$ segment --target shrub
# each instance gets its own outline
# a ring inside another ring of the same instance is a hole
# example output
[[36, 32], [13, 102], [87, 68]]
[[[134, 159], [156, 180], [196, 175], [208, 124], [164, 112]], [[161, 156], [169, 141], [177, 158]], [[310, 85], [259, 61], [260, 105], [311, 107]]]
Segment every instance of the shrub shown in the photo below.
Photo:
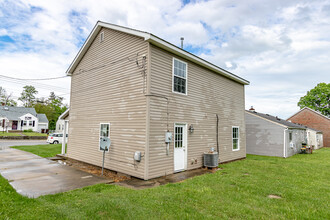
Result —
[[27, 129], [27, 130], [22, 131], [24, 132], [33, 132], [33, 130], [31, 129]]

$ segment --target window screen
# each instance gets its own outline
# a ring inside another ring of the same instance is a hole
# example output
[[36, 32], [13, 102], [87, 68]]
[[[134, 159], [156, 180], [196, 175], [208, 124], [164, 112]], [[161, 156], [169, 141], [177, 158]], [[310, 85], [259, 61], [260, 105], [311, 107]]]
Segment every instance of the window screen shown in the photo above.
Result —
[[239, 127], [232, 127], [232, 146], [233, 150], [239, 150]]
[[174, 59], [173, 64], [173, 91], [176, 92], [184, 94], [186, 94], [187, 80], [187, 64], [183, 62], [176, 59]]
[[[111, 138], [110, 137], [110, 124], [108, 123], [101, 123], [100, 126], [100, 137], [99, 150], [103, 150], [102, 151], [105, 149], [101, 148], [101, 139], [105, 137]], [[109, 151], [109, 149], [106, 149], [106, 151]]]
[[109, 137], [109, 126], [111, 125], [107, 124], [101, 124], [100, 127], [101, 125], [100, 130], [100, 137]]

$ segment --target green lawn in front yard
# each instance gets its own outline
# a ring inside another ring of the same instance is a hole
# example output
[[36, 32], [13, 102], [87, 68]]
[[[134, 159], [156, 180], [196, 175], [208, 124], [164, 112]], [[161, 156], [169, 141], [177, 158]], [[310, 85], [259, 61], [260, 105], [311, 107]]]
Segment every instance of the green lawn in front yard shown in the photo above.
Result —
[[[286, 159], [282, 158], [248, 155], [247, 159], [226, 164], [220, 165], [222, 169], [213, 174], [208, 174], [189, 179], [179, 183], [165, 185], [150, 189], [140, 190], [135, 190], [113, 185], [101, 184], [55, 195], [43, 196], [36, 199], [30, 199], [23, 197], [16, 193], [5, 179], [0, 176], [0, 218], [9, 219], [222, 219], [329, 219], [330, 213], [329, 203], [330, 193], [330, 149], [319, 149], [312, 154], [296, 155]], [[281, 196], [281, 199], [271, 199], [266, 196], [272, 194]]]
[[9, 133], [1, 131], [0, 132], [0, 136], [21, 136], [21, 134], [19, 133], [13, 133], [7, 132]]
[[31, 132], [24, 132], [21, 134], [28, 136], [47, 136], [47, 134], [45, 133]]
[[0, 136], [24, 136], [22, 135], [31, 136], [45, 136], [46, 138], [47, 134], [43, 133], [33, 132], [21, 132], [21, 133], [7, 132], [9, 133], [5, 132], [0, 131]]
[[62, 144], [48, 144], [46, 145], [40, 145], [28, 146], [30, 145], [22, 146], [16, 146], [11, 148], [13, 148], [25, 151], [30, 152], [39, 156], [44, 157], [53, 157], [61, 153]]

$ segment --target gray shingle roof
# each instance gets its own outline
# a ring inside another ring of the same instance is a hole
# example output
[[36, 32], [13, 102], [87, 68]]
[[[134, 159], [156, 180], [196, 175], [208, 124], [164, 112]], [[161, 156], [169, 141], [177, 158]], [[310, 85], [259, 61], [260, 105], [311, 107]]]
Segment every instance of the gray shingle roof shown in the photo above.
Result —
[[9, 119], [10, 120], [20, 120], [19, 118], [24, 115], [29, 113], [37, 117], [40, 123], [47, 123], [49, 122], [45, 114], [37, 114], [34, 108], [17, 107], [9, 106], [0, 106], [0, 117], [5, 117]]
[[276, 116], [277, 117], [267, 114], [265, 114], [253, 111], [248, 111], [247, 109], [247, 113], [248, 112], [269, 120], [283, 125], [289, 128], [296, 128], [305, 129], [308, 127], [301, 125], [297, 124], [287, 121], [283, 119], [281, 119]]
[[10, 120], [19, 120], [19, 116], [20, 117], [28, 113], [32, 114], [32, 115], [36, 116], [37, 114], [34, 108], [17, 107], [9, 106], [0, 106], [0, 116], [8, 118]]
[[39, 123], [48, 123], [49, 122], [45, 114], [37, 114], [37, 117], [39, 121]]

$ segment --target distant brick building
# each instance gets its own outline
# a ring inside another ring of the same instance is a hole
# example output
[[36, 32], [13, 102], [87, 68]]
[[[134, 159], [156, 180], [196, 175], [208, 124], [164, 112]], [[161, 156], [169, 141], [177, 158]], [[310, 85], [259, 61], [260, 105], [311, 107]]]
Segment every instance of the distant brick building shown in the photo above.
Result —
[[323, 143], [324, 147], [330, 147], [330, 118], [327, 117], [318, 112], [307, 107], [305, 107], [299, 111], [289, 118], [287, 120], [292, 122], [294, 123], [298, 123], [323, 132]]

